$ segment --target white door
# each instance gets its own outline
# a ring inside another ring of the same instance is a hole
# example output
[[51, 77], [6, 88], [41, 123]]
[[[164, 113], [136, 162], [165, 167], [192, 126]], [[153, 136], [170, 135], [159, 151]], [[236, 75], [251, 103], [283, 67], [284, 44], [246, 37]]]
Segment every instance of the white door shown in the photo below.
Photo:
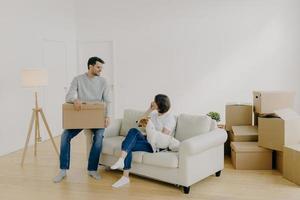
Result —
[[[48, 70], [48, 85], [49, 86], [45, 87], [43, 98], [44, 102], [43, 109], [50, 128], [53, 135], [60, 135], [62, 132], [62, 105], [65, 100], [65, 88], [67, 80], [67, 57], [66, 52], [67, 50], [66, 43], [62, 41], [58, 41], [44, 40], [43, 43], [43, 63], [44, 67]], [[41, 134], [43, 140], [49, 137], [43, 127], [43, 135]], [[43, 126], [41, 119], [40, 121], [41, 126]]]
[[108, 82], [110, 86], [111, 95], [112, 99], [112, 117], [114, 118], [115, 109], [114, 102], [114, 75], [113, 54], [113, 41], [101, 41], [85, 42], [81, 41], [79, 42], [78, 43], [78, 70], [79, 74], [83, 73], [87, 71], [87, 62], [89, 58], [95, 56], [101, 58], [105, 63], [103, 69], [102, 76], [105, 77]]

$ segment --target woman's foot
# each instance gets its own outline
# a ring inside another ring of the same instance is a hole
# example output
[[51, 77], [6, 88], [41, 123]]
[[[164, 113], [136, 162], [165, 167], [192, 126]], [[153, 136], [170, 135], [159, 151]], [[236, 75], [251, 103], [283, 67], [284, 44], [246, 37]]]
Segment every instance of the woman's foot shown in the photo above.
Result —
[[129, 177], [123, 176], [119, 179], [119, 180], [112, 185], [112, 187], [117, 188], [123, 187], [124, 186], [130, 183], [130, 181]]
[[113, 165], [111, 167], [112, 170], [119, 169], [123, 169], [124, 167], [124, 158], [120, 157], [117, 162]]

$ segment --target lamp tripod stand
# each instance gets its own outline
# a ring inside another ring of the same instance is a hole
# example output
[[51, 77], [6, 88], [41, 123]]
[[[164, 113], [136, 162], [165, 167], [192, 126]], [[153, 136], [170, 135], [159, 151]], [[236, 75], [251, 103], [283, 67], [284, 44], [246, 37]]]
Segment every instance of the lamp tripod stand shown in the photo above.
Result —
[[37, 143], [42, 141], [41, 140], [40, 131], [39, 114], [41, 115], [43, 122], [47, 130], [48, 134], [50, 138], [54, 148], [58, 156], [59, 156], [59, 153], [54, 141], [53, 137], [48, 124], [46, 120], [45, 116], [41, 107], [38, 106], [37, 93], [36, 91], [35, 94], [35, 108], [32, 109], [32, 114], [29, 126], [27, 137], [25, 144], [25, 146], [22, 157], [21, 166], [23, 166], [28, 145], [33, 127], [34, 124], [35, 131], [34, 129], [35, 134], [34, 141], [34, 156], [38, 155], [37, 154]]

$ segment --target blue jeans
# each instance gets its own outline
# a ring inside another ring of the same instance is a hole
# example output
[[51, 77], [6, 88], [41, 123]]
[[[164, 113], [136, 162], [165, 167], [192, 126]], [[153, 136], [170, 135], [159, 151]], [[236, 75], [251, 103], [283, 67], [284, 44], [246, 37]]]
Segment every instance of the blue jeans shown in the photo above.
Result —
[[127, 152], [127, 155], [124, 161], [124, 170], [127, 170], [131, 168], [132, 156], [132, 152], [137, 151], [143, 151], [153, 153], [152, 146], [148, 142], [146, 138], [138, 129], [134, 128], [133, 128], [129, 130], [127, 135], [126, 137], [122, 143], [122, 147], [121, 148], [122, 150]]
[[[60, 156], [60, 169], [69, 169], [70, 163], [70, 151], [71, 147], [70, 143], [72, 138], [79, 134], [82, 130], [83, 129], [65, 129], [61, 137]], [[88, 165], [88, 170], [91, 171], [95, 171], [98, 169], [99, 159], [102, 148], [102, 144], [104, 132], [105, 128], [101, 128], [99, 129], [90, 129], [93, 133], [93, 141], [89, 156]]]

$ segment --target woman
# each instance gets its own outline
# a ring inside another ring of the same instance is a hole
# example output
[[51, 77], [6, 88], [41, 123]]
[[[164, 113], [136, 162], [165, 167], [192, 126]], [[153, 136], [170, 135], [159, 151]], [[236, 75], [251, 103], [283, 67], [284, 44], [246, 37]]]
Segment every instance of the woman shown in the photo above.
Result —
[[[112, 185], [113, 187], [118, 188], [130, 183], [129, 172], [131, 167], [132, 157], [132, 152], [137, 151], [143, 151], [153, 153], [153, 150], [151, 146], [148, 142], [145, 135], [143, 135], [137, 128], [133, 128], [129, 130], [127, 135], [122, 143], [122, 148], [121, 154], [118, 160], [115, 164], [111, 166], [111, 169], [123, 169], [123, 175], [117, 182]], [[176, 125], [176, 121], [174, 116], [168, 112], [170, 108], [170, 101], [167, 95], [159, 94], [154, 97], [154, 102], [151, 102], [150, 108], [145, 112], [142, 118], [146, 117], [150, 115], [150, 118], [154, 125], [156, 130], [169, 135], [172, 133]]]

